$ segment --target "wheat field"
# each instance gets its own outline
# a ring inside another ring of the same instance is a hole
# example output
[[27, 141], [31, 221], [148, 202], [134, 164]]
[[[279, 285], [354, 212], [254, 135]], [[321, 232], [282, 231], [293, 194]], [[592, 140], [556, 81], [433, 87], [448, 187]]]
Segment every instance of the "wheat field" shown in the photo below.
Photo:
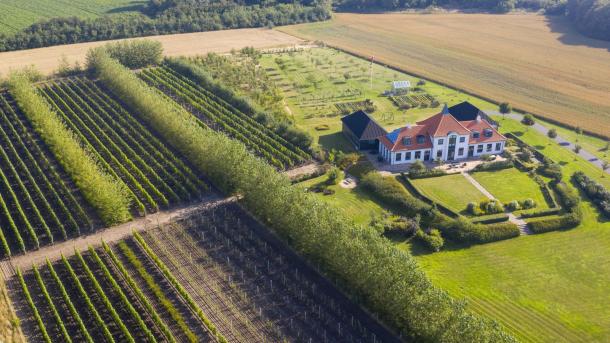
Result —
[[297, 25], [277, 28], [282, 31], [305, 39], [318, 40], [363, 56], [374, 56], [376, 60], [492, 99], [499, 102], [508, 101], [515, 107], [524, 109], [539, 115], [610, 137], [610, 43], [587, 38], [573, 31], [565, 19], [531, 14], [494, 15], [486, 14], [424, 14], [402, 13], [380, 14], [343, 14], [339, 13], [329, 22]]

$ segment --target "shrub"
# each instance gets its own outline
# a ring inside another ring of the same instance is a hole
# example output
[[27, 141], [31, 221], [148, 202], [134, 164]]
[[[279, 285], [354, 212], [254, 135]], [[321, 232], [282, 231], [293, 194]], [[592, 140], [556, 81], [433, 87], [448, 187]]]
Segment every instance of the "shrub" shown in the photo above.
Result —
[[432, 229], [427, 233], [420, 229], [416, 233], [416, 238], [420, 240], [428, 248], [432, 251], [436, 252], [440, 251], [444, 244], [444, 239], [443, 239], [440, 231], [436, 229]]
[[522, 118], [521, 123], [527, 126], [531, 126], [535, 124], [535, 120], [533, 116], [531, 114], [527, 114]]
[[544, 176], [550, 177], [556, 181], [560, 181], [563, 177], [561, 167], [558, 163], [551, 162], [547, 160], [544, 164], [537, 169], [538, 173]]
[[504, 102], [499, 105], [499, 109], [500, 113], [505, 114], [512, 112], [512, 107], [508, 102]]
[[442, 232], [443, 236], [451, 239], [455, 241], [470, 244], [476, 244], [487, 243], [511, 238], [519, 236], [520, 232], [517, 226], [512, 223], [499, 223], [487, 225], [473, 223], [462, 216], [454, 220], [445, 220], [440, 222], [435, 226]]
[[417, 214], [414, 218], [400, 217], [392, 220], [388, 218], [383, 222], [383, 232], [386, 234], [398, 234], [404, 236], [410, 235], [415, 233], [420, 229], [419, 224], [420, 218]]
[[601, 184], [586, 176], [583, 172], [579, 171], [573, 174], [572, 178], [575, 184], [591, 199], [593, 203], [597, 205], [601, 211], [605, 216], [610, 217], [610, 192]]
[[500, 213], [504, 211], [503, 205], [497, 200], [493, 199], [486, 199], [482, 201], [481, 201], [479, 205], [480, 210], [483, 212], [487, 214], [491, 214]]
[[325, 124], [321, 124], [316, 126], [315, 125], [315, 130], [320, 131], [329, 130], [329, 125]]
[[557, 133], [556, 129], [553, 128], [551, 129], [547, 132], [547, 136], [552, 139], [556, 138], [557, 137]]
[[410, 170], [408, 176], [412, 179], [428, 178], [433, 177], [438, 177], [443, 176], [448, 174], [444, 170], [438, 169], [425, 169], [421, 171], [417, 170], [419, 171]]
[[521, 206], [523, 209], [527, 209], [534, 208], [536, 205], [535, 201], [533, 199], [529, 198], [521, 202]]
[[520, 205], [518, 201], [514, 200], [505, 205], [506, 208], [510, 211], [515, 211], [520, 209]]
[[480, 213], [479, 204], [478, 204], [475, 202], [469, 202], [467, 205], [466, 209], [467, 213], [468, 213], [474, 216], [478, 215]]
[[570, 211], [578, 206], [580, 202], [580, 198], [569, 186], [562, 182], [554, 184], [554, 188], [559, 196], [561, 202], [566, 210]]
[[426, 81], [422, 79], [421, 79], [417, 82], [417, 86], [424, 86], [426, 83]]
[[341, 171], [336, 167], [332, 167], [328, 173], [328, 178], [327, 176], [326, 184], [331, 185], [335, 185], [339, 183], [340, 179], [340, 175]]
[[403, 211], [405, 215], [412, 217], [423, 212], [431, 210], [431, 206], [416, 198], [411, 195], [408, 192], [399, 181], [392, 177], [385, 177], [377, 172], [368, 172], [362, 179], [360, 183], [361, 187], [370, 192], [376, 197], [388, 205], [395, 207]]
[[579, 210], [575, 211], [577, 212], [567, 214], [562, 216], [553, 218], [545, 219], [534, 221], [528, 223], [528, 228], [534, 233], [543, 233], [553, 231], [570, 229], [579, 225], [581, 221], [581, 217]]
[[489, 162], [480, 164], [473, 168], [472, 172], [486, 171], [490, 171], [506, 169], [514, 167], [514, 163], [510, 160], [506, 159], [508, 160]]

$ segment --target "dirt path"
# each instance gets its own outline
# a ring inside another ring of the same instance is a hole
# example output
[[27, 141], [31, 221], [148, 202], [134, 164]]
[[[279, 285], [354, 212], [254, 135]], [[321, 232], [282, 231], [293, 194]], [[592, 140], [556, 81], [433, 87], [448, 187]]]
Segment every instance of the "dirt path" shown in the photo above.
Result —
[[0, 262], [0, 269], [7, 280], [10, 277], [15, 267], [24, 268], [29, 268], [34, 264], [39, 265], [45, 262], [46, 258], [53, 260], [61, 258], [61, 254], [72, 255], [75, 249], [82, 251], [88, 248], [89, 245], [98, 245], [102, 240], [108, 243], [120, 240], [132, 234], [133, 231], [143, 231], [171, 221], [175, 219], [197, 211], [203, 208], [216, 206], [223, 203], [234, 201], [234, 197], [226, 198], [221, 198], [215, 195], [207, 198], [201, 202], [177, 208], [167, 211], [161, 211], [126, 223], [101, 230], [89, 235], [86, 235], [36, 250], [23, 255], [16, 256], [8, 260]]
[[[193, 33], [153, 36], [134, 39], [150, 39], [162, 42], [165, 56], [192, 55], [213, 52], [220, 53], [249, 46], [257, 48], [267, 48], [281, 46], [292, 46], [302, 44], [302, 40], [293, 36], [274, 30], [257, 28], [253, 29], [240, 29]], [[83, 43], [0, 53], [0, 75], [6, 75], [10, 70], [34, 65], [42, 72], [46, 74], [50, 73], [57, 69], [60, 59], [64, 54], [70, 63], [77, 61], [83, 65], [85, 61], [86, 53], [90, 48], [102, 45], [109, 41]]]
[[320, 166], [317, 162], [313, 162], [290, 170], [288, 170], [283, 173], [291, 179], [301, 175], [308, 175], [313, 173], [317, 171]]

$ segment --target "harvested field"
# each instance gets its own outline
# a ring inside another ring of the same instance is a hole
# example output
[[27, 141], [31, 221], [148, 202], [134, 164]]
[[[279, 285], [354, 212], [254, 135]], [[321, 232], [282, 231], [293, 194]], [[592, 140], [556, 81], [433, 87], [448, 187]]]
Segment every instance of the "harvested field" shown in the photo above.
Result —
[[304, 38], [322, 40], [327, 43], [366, 57], [375, 56], [375, 60], [499, 101], [508, 101], [516, 107], [600, 134], [608, 135], [610, 125], [610, 43], [586, 38], [572, 30], [564, 19], [530, 14], [505, 15], [469, 14], [439, 14], [429, 15], [407, 14], [335, 14], [333, 21], [284, 27], [279, 30]]
[[[154, 36], [135, 39], [150, 39], [162, 42], [165, 56], [178, 56], [202, 54], [213, 52], [219, 53], [228, 52], [232, 49], [239, 49], [246, 46], [252, 46], [256, 48], [264, 48], [300, 44], [302, 40], [278, 31], [258, 28], [254, 29], [242, 29], [170, 35]], [[65, 56], [72, 63], [77, 61], [81, 64], [85, 62], [86, 53], [90, 48], [102, 45], [109, 41], [104, 41], [58, 46], [43, 48], [0, 53], [0, 75], [6, 75], [10, 70], [35, 65], [42, 73], [51, 73], [58, 67], [61, 57]]]

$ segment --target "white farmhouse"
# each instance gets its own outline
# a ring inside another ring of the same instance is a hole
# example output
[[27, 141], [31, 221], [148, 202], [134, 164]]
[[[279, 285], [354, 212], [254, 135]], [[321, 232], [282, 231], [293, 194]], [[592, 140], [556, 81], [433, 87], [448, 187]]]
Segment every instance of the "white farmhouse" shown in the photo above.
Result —
[[393, 165], [398, 164], [412, 163], [417, 160], [428, 161], [433, 160], [454, 161], [479, 156], [485, 154], [499, 154], [503, 152], [507, 139], [502, 135], [485, 119], [479, 114], [471, 120], [459, 120], [450, 113], [450, 109], [445, 105], [440, 113], [422, 121], [395, 130], [379, 138], [379, 153], [385, 161]]

